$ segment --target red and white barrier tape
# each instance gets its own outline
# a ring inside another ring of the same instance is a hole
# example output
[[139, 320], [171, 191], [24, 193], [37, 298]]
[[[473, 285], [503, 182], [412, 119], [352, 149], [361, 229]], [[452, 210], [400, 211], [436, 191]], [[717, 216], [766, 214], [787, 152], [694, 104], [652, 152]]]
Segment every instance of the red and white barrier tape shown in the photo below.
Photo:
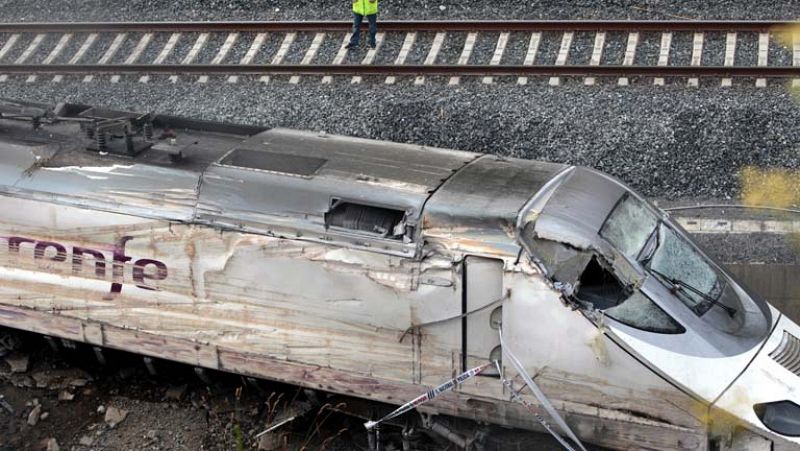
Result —
[[367, 430], [370, 430], [379, 424], [397, 417], [437, 397], [443, 393], [451, 390], [466, 381], [479, 374], [493, 364], [487, 363], [469, 370], [412, 400], [377, 421], [367, 421], [364, 425]]
[[[412, 400], [377, 421], [368, 421], [364, 425], [367, 430], [371, 430], [381, 423], [390, 420], [410, 411], [421, 405], [434, 399], [442, 393], [449, 391], [480, 373], [493, 364], [497, 367], [502, 383], [509, 389], [512, 399], [524, 405], [527, 409], [548, 432], [568, 451], [575, 451], [572, 445], [564, 438], [536, 411], [532, 405], [521, 397], [513, 388], [511, 382], [502, 377], [502, 370], [498, 361], [487, 363], [469, 370]], [[511, 351], [503, 340], [502, 329], [498, 329], [501, 349], [512, 365], [541, 404], [544, 409], [562, 431], [574, 444], [580, 451], [586, 451], [586, 449], [546, 396], [525, 370], [523, 365]], [[453, 318], [449, 318], [441, 321], [447, 321]], [[501, 299], [491, 304], [502, 301]]]

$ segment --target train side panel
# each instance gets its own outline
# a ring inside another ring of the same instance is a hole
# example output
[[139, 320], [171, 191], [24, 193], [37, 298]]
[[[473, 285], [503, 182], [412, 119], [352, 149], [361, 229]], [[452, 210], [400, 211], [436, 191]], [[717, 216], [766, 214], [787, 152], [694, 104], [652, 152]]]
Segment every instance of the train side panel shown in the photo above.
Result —
[[[102, 346], [396, 404], [404, 402], [459, 371], [462, 364], [460, 319], [406, 333], [409, 326], [460, 315], [462, 307], [462, 260], [440, 252], [420, 261], [371, 252], [352, 250], [324, 244], [221, 231], [203, 226], [181, 224], [0, 196], [0, 210], [5, 212], [0, 223], [0, 324]], [[622, 351], [609, 345], [606, 338], [588, 336], [593, 327], [579, 313], [567, 310], [530, 266], [506, 263], [502, 284], [511, 294], [504, 307], [503, 318], [510, 342], [527, 343], [514, 349], [522, 360], [540, 362], [536, 378], [584, 439], [607, 446], [628, 447], [635, 442], [656, 449], [704, 449], [703, 427], [686, 414], [685, 399], [653, 378], [636, 376], [642, 369]], [[480, 377], [462, 386], [459, 393], [444, 395], [424, 410], [536, 430], [538, 425], [520, 405], [510, 403], [496, 378]], [[599, 353], [592, 341], [604, 342], [607, 350]], [[542, 341], [523, 339], [532, 330]], [[630, 376], [614, 378], [625, 370]]]

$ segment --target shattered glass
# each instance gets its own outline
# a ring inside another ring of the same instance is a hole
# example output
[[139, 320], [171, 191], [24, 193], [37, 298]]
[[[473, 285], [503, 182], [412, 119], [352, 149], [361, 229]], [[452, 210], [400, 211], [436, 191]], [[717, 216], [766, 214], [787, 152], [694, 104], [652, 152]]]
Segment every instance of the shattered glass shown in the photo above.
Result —
[[708, 263], [704, 257], [700, 254], [685, 240], [668, 227], [662, 224], [659, 231], [660, 235], [660, 243], [649, 263], [649, 268], [671, 279], [679, 281], [696, 289], [702, 293], [695, 293], [690, 290], [681, 290], [682, 295], [678, 297], [688, 306], [699, 315], [704, 314], [711, 306], [707, 298], [718, 299], [724, 287], [717, 273]]
[[637, 290], [629, 290], [624, 288], [614, 274], [598, 262], [597, 258], [593, 258], [586, 268], [580, 278], [575, 296], [583, 304], [600, 311], [619, 322], [638, 329], [656, 333], [682, 333], [686, 330], [650, 299]]
[[636, 259], [640, 251], [659, 222], [659, 218], [655, 215], [640, 201], [632, 196], [625, 195], [612, 212], [601, 229], [600, 234], [615, 246], [618, 250], [629, 258]]
[[635, 328], [657, 333], [684, 333], [685, 329], [660, 308], [654, 302], [638, 291], [636, 291], [623, 302], [604, 311], [605, 315], [619, 322]]

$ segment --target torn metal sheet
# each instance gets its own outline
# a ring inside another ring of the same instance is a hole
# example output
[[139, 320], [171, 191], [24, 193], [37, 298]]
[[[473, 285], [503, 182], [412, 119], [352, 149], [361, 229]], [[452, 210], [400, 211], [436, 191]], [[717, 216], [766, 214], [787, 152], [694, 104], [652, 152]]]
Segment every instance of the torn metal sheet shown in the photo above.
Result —
[[431, 198], [425, 206], [424, 229], [427, 239], [448, 243], [450, 251], [468, 254], [499, 255], [510, 255], [519, 252], [514, 230], [519, 211], [533, 195], [554, 176], [564, 170], [567, 166], [550, 163], [501, 159], [495, 156], [484, 156], [469, 164], [448, 180]]

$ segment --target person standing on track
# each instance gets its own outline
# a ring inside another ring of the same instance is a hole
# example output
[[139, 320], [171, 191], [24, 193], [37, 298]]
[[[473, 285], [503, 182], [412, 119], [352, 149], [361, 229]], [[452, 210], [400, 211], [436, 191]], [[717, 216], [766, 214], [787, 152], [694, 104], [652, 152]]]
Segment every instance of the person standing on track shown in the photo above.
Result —
[[345, 48], [352, 49], [359, 47], [360, 37], [360, 28], [366, 15], [369, 25], [369, 40], [368, 44], [371, 49], [376, 48], [377, 21], [378, 9], [378, 0], [353, 0], [353, 33], [349, 43]]

